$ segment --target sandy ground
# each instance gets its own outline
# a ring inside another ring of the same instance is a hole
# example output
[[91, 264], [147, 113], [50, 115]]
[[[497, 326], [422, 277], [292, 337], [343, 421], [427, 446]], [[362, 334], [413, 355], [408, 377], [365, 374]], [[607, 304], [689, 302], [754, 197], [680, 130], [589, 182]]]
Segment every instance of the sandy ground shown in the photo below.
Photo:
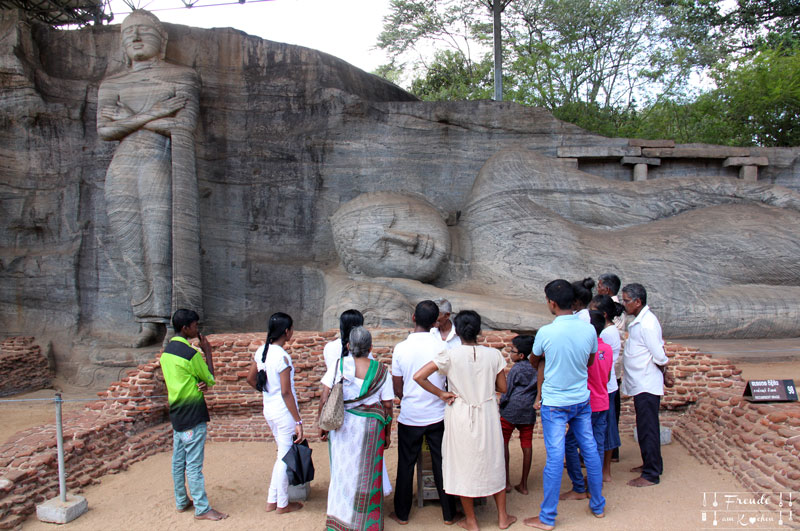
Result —
[[[269, 478], [276, 454], [273, 443], [209, 443], [206, 448], [205, 475], [207, 490], [213, 507], [231, 515], [227, 520], [220, 522], [196, 522], [191, 512], [176, 514], [173, 501], [169, 454], [160, 454], [133, 465], [125, 473], [104, 477], [101, 484], [87, 488], [83, 494], [89, 501], [90, 511], [65, 527], [76, 530], [120, 529], [133, 530], [176, 529], [208, 529], [231, 530], [262, 528], [273, 530], [303, 530], [324, 528], [329, 471], [327, 449], [323, 442], [313, 444], [316, 473], [309, 500], [301, 511], [285, 515], [263, 512]], [[674, 443], [663, 448], [665, 473], [659, 486], [640, 489], [626, 486], [624, 481], [635, 476], [626, 470], [638, 464], [638, 448], [632, 439], [625, 438], [621, 461], [613, 469], [615, 481], [605, 486], [604, 495], [607, 499], [606, 518], [599, 520], [590, 515], [587, 501], [564, 501], [559, 504], [558, 530], [628, 530], [657, 529], [688, 530], [700, 528], [704, 492], [743, 490], [729, 474], [719, 472], [691, 457], [683, 447]], [[531, 473], [530, 494], [525, 496], [513, 491], [508, 500], [509, 513], [522, 517], [537, 515], [542, 496], [541, 474], [545, 459], [542, 440], [534, 442], [534, 462]], [[422, 509], [413, 508], [409, 526], [400, 526], [387, 518], [385, 529], [443, 529], [440, 508], [436, 502], [427, 502]], [[479, 522], [483, 529], [497, 529], [494, 505], [492, 501], [478, 509]], [[53, 530], [53, 525], [40, 522], [32, 515], [23, 526], [23, 530]], [[387, 466], [393, 479], [397, 460], [396, 448], [387, 451]], [[519, 470], [521, 455], [518, 446], [512, 450], [512, 470]], [[565, 473], [562, 484], [566, 490], [570, 484]], [[385, 500], [388, 515], [392, 501], [391, 496]], [[525, 529], [519, 521], [511, 529]]]
[[[89, 501], [89, 512], [64, 527], [77, 530], [119, 529], [134, 530], [177, 529], [239, 529], [263, 527], [272, 530], [324, 529], [329, 472], [327, 449], [324, 443], [313, 444], [316, 473], [310, 496], [303, 510], [285, 516], [263, 511], [270, 472], [275, 458], [275, 445], [271, 443], [210, 443], [206, 446], [205, 469], [207, 491], [213, 507], [231, 515], [223, 522], [197, 522], [191, 512], [176, 514], [173, 503], [169, 453], [160, 454], [133, 465], [125, 472], [103, 478], [101, 484], [89, 487], [82, 493]], [[729, 525], [711, 526], [713, 510], [710, 500], [714, 492], [742, 492], [742, 488], [730, 474], [715, 469], [699, 461], [677, 442], [663, 447], [664, 473], [660, 485], [641, 489], [626, 486], [624, 482], [636, 475], [627, 471], [641, 462], [636, 443], [629, 437], [624, 437], [620, 463], [613, 464], [614, 481], [603, 486], [607, 500], [606, 519], [592, 518], [586, 501], [564, 501], [559, 504], [557, 528], [565, 530], [668, 530], [717, 529], [739, 527]], [[0, 404], [0, 442], [4, 442], [15, 432], [26, 427], [53, 422], [53, 403]], [[542, 496], [541, 481], [545, 455], [542, 439], [534, 441], [534, 460], [527, 497], [513, 491], [508, 498], [509, 512], [521, 518], [511, 529], [530, 529], [521, 524], [522, 518], [537, 515]], [[745, 379], [773, 377], [792, 378], [800, 384], [800, 356], [768, 362], [744, 359], [735, 360]], [[410, 526], [404, 527], [386, 519], [385, 529], [443, 529], [440, 508], [436, 502], [427, 502], [423, 508], [412, 510]], [[479, 522], [483, 529], [497, 529], [494, 503], [490, 502], [478, 508]], [[522, 454], [512, 439], [512, 481], [518, 478]], [[95, 393], [61, 384], [66, 397], [93, 397]], [[26, 530], [55, 529], [31, 516], [22, 527]], [[385, 454], [390, 475], [394, 480], [397, 455], [394, 446]], [[13, 398], [52, 398], [53, 390], [17, 395]], [[571, 486], [565, 472], [562, 482], [563, 490]], [[392, 506], [392, 495], [385, 500], [388, 514]], [[80, 408], [83, 404], [70, 402], [64, 408]]]

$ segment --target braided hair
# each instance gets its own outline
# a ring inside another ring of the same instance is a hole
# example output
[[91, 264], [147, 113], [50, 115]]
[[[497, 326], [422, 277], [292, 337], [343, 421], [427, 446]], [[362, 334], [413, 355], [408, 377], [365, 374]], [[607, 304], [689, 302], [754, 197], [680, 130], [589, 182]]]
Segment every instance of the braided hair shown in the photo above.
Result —
[[[293, 320], [288, 314], [281, 312], [277, 312], [270, 317], [268, 325], [268, 331], [262, 355], [262, 364], [265, 363], [269, 347], [274, 341], [286, 334], [293, 325]], [[267, 390], [267, 378], [266, 371], [262, 369], [258, 373], [257, 389], [262, 392]]]

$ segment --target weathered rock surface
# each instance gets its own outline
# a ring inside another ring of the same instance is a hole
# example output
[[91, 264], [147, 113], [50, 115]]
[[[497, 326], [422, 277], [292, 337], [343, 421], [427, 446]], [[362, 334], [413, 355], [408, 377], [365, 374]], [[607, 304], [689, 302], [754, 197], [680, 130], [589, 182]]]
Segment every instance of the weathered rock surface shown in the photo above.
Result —
[[[606, 139], [562, 122], [540, 109], [488, 102], [421, 103], [401, 89], [324, 53], [256, 38], [231, 29], [206, 30], [168, 24], [167, 61], [192, 68], [201, 76], [200, 115], [195, 141], [200, 202], [200, 236], [205, 327], [210, 331], [262, 330], [269, 314], [279, 309], [294, 315], [297, 329], [319, 328], [325, 308], [326, 274], [340, 267], [328, 219], [340, 205], [364, 192], [401, 190], [422, 195], [452, 221], [457, 220], [482, 165], [500, 149], [532, 150], [555, 158], [558, 149], [593, 147], [613, 154], [629, 146], [628, 139]], [[64, 32], [22, 22], [13, 10], [0, 13], [0, 162], [0, 328], [5, 333], [51, 338], [60, 371], [83, 360], [69, 356], [75, 334], [115, 346], [138, 333], [109, 231], [104, 196], [104, 177], [116, 146], [96, 136], [97, 92], [101, 80], [122, 68], [118, 26], [94, 27]], [[799, 149], [745, 149], [741, 155], [768, 157], [769, 165], [759, 169], [758, 180], [800, 189]], [[692, 175], [737, 176], [737, 167], [722, 168], [721, 160], [672, 158], [651, 169], [647, 179]], [[577, 160], [581, 169], [610, 179], [631, 180], [631, 168], [613, 160]], [[678, 154], [706, 156], [706, 149]]]

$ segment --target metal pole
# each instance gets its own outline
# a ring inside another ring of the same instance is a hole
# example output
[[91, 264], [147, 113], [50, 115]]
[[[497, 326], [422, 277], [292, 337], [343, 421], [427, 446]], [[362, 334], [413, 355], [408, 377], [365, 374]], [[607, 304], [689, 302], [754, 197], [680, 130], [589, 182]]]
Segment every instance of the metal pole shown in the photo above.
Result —
[[64, 460], [63, 438], [62, 419], [62, 401], [61, 393], [56, 393], [54, 399], [56, 406], [56, 421], [57, 443], [58, 466], [59, 482], [59, 494], [61, 502], [66, 503], [66, 497], [65, 471]]
[[502, 101], [503, 97], [502, 82], [502, 55], [501, 20], [501, 14], [504, 6], [502, 0], [494, 0], [492, 5], [493, 7], [493, 25], [494, 47], [494, 101]]

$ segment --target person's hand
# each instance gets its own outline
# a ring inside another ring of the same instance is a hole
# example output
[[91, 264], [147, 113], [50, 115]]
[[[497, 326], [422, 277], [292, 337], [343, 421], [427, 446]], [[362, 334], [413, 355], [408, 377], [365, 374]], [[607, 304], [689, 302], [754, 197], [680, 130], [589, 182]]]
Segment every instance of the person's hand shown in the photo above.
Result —
[[131, 117], [135, 114], [130, 108], [118, 100], [114, 106], [109, 106], [103, 107], [100, 111], [100, 115], [104, 118], [110, 120], [115, 121]]
[[207, 383], [203, 381], [201, 381], [197, 383], [197, 385], [198, 389], [203, 393], [207, 391], [208, 387]]
[[211, 348], [210, 342], [209, 341], [207, 337], [202, 334], [198, 334], [199, 344], [200, 347], [203, 352], [209, 352]]
[[155, 103], [146, 113], [154, 118], [163, 118], [171, 115], [183, 108], [187, 102], [187, 98], [184, 96], [173, 96]]
[[322, 441], [327, 441], [328, 439], [328, 431], [321, 429], [319, 431], [319, 436]]
[[301, 442], [303, 439], [303, 425], [301, 424], [296, 424], [295, 427], [295, 435], [294, 442], [297, 443]]
[[540, 410], [541, 408], [541, 401], [542, 400], [538, 399], [534, 402], [533, 408], [536, 410]]
[[452, 404], [457, 397], [457, 395], [451, 392], [447, 391], [443, 391], [440, 395], [439, 393], [439, 398], [443, 401], [448, 405], [452, 405]]
[[666, 370], [668, 369], [664, 369], [663, 376], [664, 387], [671, 388], [675, 385], [675, 382], [674, 377]]
[[391, 440], [388, 436], [385, 441], [385, 443], [384, 448], [387, 449], [390, 447]]

